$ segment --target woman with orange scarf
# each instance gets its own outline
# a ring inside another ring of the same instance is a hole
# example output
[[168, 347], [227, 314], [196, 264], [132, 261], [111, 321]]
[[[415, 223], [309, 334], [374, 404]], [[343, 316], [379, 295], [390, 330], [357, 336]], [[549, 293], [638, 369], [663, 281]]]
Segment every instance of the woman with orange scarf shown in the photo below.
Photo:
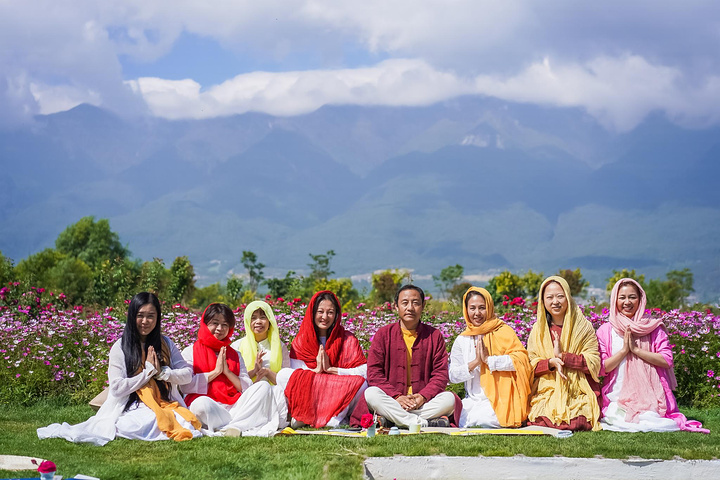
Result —
[[230, 345], [236, 319], [231, 309], [223, 304], [215, 303], [208, 306], [202, 316], [196, 342], [183, 351], [183, 356], [193, 364], [194, 375], [193, 382], [183, 387], [189, 408], [203, 424], [203, 431], [206, 435], [245, 436], [273, 436], [279, 428], [278, 407], [269, 382], [252, 383], [242, 358]]
[[600, 430], [599, 385], [600, 357], [597, 340], [593, 326], [585, 317], [570, 294], [570, 288], [566, 280], [558, 276], [550, 276], [543, 281], [538, 298], [537, 318], [528, 338], [528, 352], [535, 378], [528, 417], [528, 424], [550, 427], [565, 430]]
[[201, 424], [186, 407], [178, 390], [178, 385], [186, 385], [192, 381], [192, 367], [186, 362], [178, 349], [168, 337], [161, 335], [161, 304], [153, 293], [143, 292], [134, 296], [129, 304], [125, 328], [121, 339], [113, 344], [109, 355], [107, 399], [102, 405], [95, 416], [77, 425], [53, 424], [37, 430], [39, 438], [62, 438], [74, 442], [86, 442], [101, 446], [117, 437], [150, 441], [172, 439], [176, 441], [188, 440], [201, 435], [200, 430]]
[[687, 419], [679, 410], [673, 392], [677, 385], [673, 369], [673, 356], [666, 329], [661, 319], [645, 315], [646, 295], [639, 283], [629, 278], [624, 278], [615, 283], [611, 294], [609, 320], [598, 329], [597, 334], [602, 362], [601, 375], [605, 377], [602, 390], [603, 429], [615, 431], [642, 432], [654, 431], [659, 432], [682, 430], [709, 433], [699, 422]]
[[367, 361], [356, 337], [345, 329], [341, 322], [342, 317], [339, 302], [335, 294], [329, 291], [322, 291], [315, 294], [308, 305], [298, 333], [291, 345], [290, 357], [293, 370], [285, 369], [281, 370], [277, 377], [279, 385], [286, 385], [285, 390], [293, 426], [297, 427], [305, 424], [317, 428], [327, 426], [334, 427], [343, 423], [367, 387], [366, 381]]
[[463, 313], [467, 327], [456, 339], [451, 350], [449, 378], [452, 383], [464, 382], [466, 395], [462, 402], [463, 406], [459, 422], [460, 428], [477, 426], [490, 428], [509, 427], [520, 427], [527, 417], [528, 410], [531, 379], [531, 370], [527, 352], [519, 340], [513, 329], [495, 316], [493, 300], [488, 291], [482, 288], [470, 287], [463, 297]]

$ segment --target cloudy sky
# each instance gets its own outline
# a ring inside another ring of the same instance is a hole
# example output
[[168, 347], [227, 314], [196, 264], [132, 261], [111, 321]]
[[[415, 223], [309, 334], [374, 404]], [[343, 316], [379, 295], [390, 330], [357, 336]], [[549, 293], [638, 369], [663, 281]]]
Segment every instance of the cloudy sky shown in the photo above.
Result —
[[388, 105], [425, 105], [462, 95], [486, 95], [513, 101], [584, 109], [610, 131], [631, 131], [649, 112], [660, 111], [679, 124], [702, 126], [720, 121], [720, 1], [684, 0], [580, 2], [576, 0], [390, 0], [225, 0], [200, 2], [196, 0], [67, 0], [0, 0], [0, 126], [10, 127], [30, 120], [34, 114], [64, 111], [86, 101], [125, 115], [153, 115], [172, 119], [213, 117], [255, 111], [285, 116], [306, 113], [327, 104]]

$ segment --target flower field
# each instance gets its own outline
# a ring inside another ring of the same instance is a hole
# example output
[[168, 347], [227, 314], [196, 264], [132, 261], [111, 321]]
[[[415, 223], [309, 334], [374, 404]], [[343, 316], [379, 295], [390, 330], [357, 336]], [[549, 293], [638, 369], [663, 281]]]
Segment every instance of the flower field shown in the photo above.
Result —
[[[0, 402], [32, 403], [40, 397], [50, 396], [67, 398], [69, 402], [85, 402], [101, 391], [107, 381], [106, 375], [109, 349], [122, 335], [126, 312], [109, 307], [101, 311], [89, 311], [81, 306], [68, 306], [61, 295], [56, 296], [41, 289], [20, 292], [17, 284], [0, 289], [0, 381], [3, 386], [0, 395]], [[720, 406], [720, 317], [707, 312], [691, 312], [648, 310], [651, 315], [663, 318], [673, 344], [678, 387], [676, 394], [681, 405], [703, 406]], [[379, 328], [398, 319], [390, 304], [373, 307], [360, 303], [353, 311], [343, 313], [343, 321], [346, 328], [357, 336], [365, 349], [369, 348], [370, 342]], [[182, 349], [194, 341], [200, 316], [200, 312], [192, 312], [179, 305], [165, 305], [162, 317], [162, 331]], [[307, 305], [299, 300], [268, 299], [275, 312], [283, 342], [289, 344], [298, 330]], [[514, 329], [524, 344], [535, 320], [535, 307], [519, 299], [509, 300], [499, 307], [499, 316]], [[455, 337], [465, 328], [461, 311], [442, 311], [433, 315], [427, 314], [424, 320], [436, 326], [446, 338], [449, 348]], [[607, 319], [608, 309], [594, 306], [583, 306], [585, 314], [597, 329]], [[236, 339], [244, 336], [241, 305], [237, 312]]]

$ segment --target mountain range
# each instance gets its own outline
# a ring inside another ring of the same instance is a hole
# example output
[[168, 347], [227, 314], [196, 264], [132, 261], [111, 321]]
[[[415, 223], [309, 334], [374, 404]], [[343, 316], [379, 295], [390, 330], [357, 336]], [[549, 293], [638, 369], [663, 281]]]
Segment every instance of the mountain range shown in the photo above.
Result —
[[580, 109], [562, 109], [510, 103], [482, 97], [465, 97], [425, 107], [327, 106], [304, 116], [278, 117], [254, 113], [216, 119], [171, 121], [157, 118], [125, 118], [86, 104], [65, 112], [37, 117], [32, 124], [0, 132], [0, 251], [17, 261], [52, 244], [60, 231], [86, 214], [108, 219], [133, 254], [141, 259], [162, 258], [169, 264], [176, 255], [189, 255], [201, 285], [224, 280], [231, 272], [243, 273], [240, 258], [244, 249], [256, 252], [271, 276], [283, 276], [287, 270], [307, 271], [308, 253], [337, 252], [332, 264], [336, 274], [361, 280], [377, 269], [408, 268], [421, 283], [451, 264], [461, 263], [472, 280], [486, 278], [501, 270], [555, 272], [560, 268], [580, 268], [593, 285], [602, 288], [613, 269], [633, 268], [653, 279], [670, 270], [688, 267], [694, 272], [698, 299], [717, 302], [720, 297], [720, 188], [720, 128], [683, 128], [657, 113], [628, 133], [610, 133]]

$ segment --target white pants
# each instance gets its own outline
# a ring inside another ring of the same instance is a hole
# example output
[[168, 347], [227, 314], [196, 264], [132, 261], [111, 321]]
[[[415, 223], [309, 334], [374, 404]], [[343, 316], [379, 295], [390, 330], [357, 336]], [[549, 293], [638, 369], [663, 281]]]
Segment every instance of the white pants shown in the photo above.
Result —
[[278, 430], [280, 423], [279, 410], [275, 395], [270, 384], [266, 382], [259, 382], [246, 389], [234, 405], [227, 405], [219, 403], [207, 396], [202, 396], [195, 399], [189, 408], [203, 425], [207, 432], [202, 432], [211, 435], [221, 432], [230, 427], [240, 430], [244, 436], [262, 436], [266, 437], [274, 435]]
[[455, 398], [451, 392], [443, 392], [437, 395], [418, 409], [409, 411], [404, 410], [402, 406], [393, 398], [377, 387], [368, 387], [365, 393], [365, 397], [369, 410], [378, 414], [386, 418], [399, 426], [406, 427], [412, 424], [420, 423], [421, 427], [427, 427], [429, 419], [436, 418], [445, 415], [449, 416], [454, 412]]

